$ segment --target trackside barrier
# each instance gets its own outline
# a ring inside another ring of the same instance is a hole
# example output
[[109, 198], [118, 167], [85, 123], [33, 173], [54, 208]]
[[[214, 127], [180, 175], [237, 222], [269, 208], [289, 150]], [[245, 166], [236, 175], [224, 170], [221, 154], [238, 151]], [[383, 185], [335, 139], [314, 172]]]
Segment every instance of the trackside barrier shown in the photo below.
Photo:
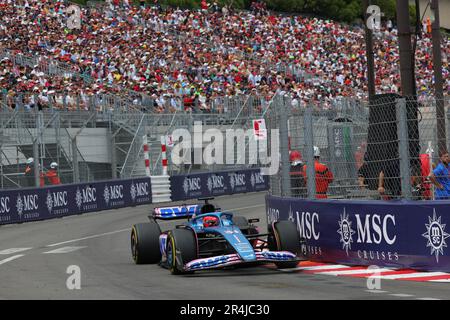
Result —
[[21, 189], [15, 190], [0, 191], [0, 225], [50, 219], [96, 211], [100, 211], [146, 204], [152, 203], [152, 194], [150, 178], [139, 178], [137, 179], [115, 180], [91, 183], [74, 184], [51, 187]]
[[152, 191], [152, 195], [153, 203], [170, 202], [171, 200], [171, 192], [170, 177], [168, 176], [152, 176], [151, 179]]
[[185, 175], [176, 175], [170, 177], [172, 194], [172, 201], [176, 201], [194, 199], [201, 197], [212, 197], [242, 193], [264, 191], [269, 189], [269, 178], [260, 174], [260, 169], [248, 169], [246, 170], [241, 170], [214, 172]]
[[249, 170], [242, 170], [174, 176], [158, 176], [119, 180], [112, 180], [92, 183], [70, 184], [65, 185], [0, 191], [0, 225], [19, 223], [51, 219], [91, 212], [130, 207], [141, 205], [198, 198], [203, 197], [227, 195], [268, 190], [269, 179], [260, 174], [260, 169], [251, 169]]
[[396, 268], [408, 268], [420, 270], [450, 272], [450, 210], [450, 201], [378, 201], [308, 200], [267, 196], [266, 201], [267, 215], [269, 224], [277, 220], [290, 220], [296, 223], [300, 236], [305, 237], [307, 241], [306, 253], [312, 261], [339, 263], [354, 265], [373, 265]]

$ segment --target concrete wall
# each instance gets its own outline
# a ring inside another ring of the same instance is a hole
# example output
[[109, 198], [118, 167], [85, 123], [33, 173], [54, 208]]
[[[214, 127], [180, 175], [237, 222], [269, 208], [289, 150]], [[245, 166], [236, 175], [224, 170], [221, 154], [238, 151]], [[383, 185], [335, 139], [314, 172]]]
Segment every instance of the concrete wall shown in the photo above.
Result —
[[[102, 163], [111, 163], [111, 152], [110, 150], [111, 144], [108, 138], [108, 128], [85, 128], [82, 132], [77, 138], [77, 146], [85, 161], [91, 162]], [[79, 129], [68, 129], [70, 135], [73, 136]], [[72, 153], [67, 150], [66, 151], [67, 155]]]
[[[110, 163], [111, 159], [110, 142], [108, 138], [108, 128], [85, 128], [77, 139], [77, 145], [79, 150], [85, 161], [97, 163]], [[17, 163], [17, 156], [19, 159], [19, 163], [25, 163], [26, 159], [20, 151], [18, 157], [17, 154], [16, 147], [4, 146], [4, 156], [8, 157], [9, 162], [13, 163]], [[66, 135], [62, 134], [59, 141], [61, 145], [68, 157], [72, 155], [71, 148], [71, 143], [69, 137]], [[44, 141], [51, 143], [56, 143], [56, 138], [55, 131], [52, 129], [47, 129], [44, 134]], [[71, 138], [78, 132], [79, 128], [67, 129]], [[16, 129], [9, 130], [9, 134], [14, 137]], [[8, 164], [7, 159], [1, 159], [4, 165]], [[35, 129], [30, 129], [31, 134], [35, 135]], [[26, 143], [32, 143], [27, 141]]]

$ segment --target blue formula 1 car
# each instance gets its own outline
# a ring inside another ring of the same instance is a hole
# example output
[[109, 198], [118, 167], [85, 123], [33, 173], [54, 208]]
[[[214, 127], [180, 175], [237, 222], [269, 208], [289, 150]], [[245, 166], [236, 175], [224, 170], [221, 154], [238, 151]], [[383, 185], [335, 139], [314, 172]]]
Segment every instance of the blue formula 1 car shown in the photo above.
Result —
[[[269, 233], [265, 234], [259, 233], [254, 223], [259, 222], [258, 219], [247, 219], [241, 216], [235, 216], [231, 213], [223, 212], [207, 201], [213, 198], [203, 199], [205, 204], [186, 205], [173, 207], [155, 208], [153, 214], [149, 216], [151, 222], [134, 225], [131, 234], [131, 245], [132, 257], [136, 264], [149, 264], [158, 263], [163, 267], [168, 268], [172, 274], [185, 274], [197, 271], [243, 265], [252, 265], [274, 263], [279, 268], [295, 268], [300, 260], [302, 244], [294, 222], [288, 221], [279, 221], [269, 226]], [[188, 221], [177, 226], [172, 230], [162, 232], [156, 220], [175, 220], [177, 219], [187, 219]]]

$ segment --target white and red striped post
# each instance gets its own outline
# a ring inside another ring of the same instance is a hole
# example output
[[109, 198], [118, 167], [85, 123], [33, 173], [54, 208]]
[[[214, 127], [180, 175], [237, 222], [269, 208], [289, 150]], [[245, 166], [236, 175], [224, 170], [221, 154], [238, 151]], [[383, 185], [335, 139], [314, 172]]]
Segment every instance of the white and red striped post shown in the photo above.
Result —
[[151, 175], [150, 167], [149, 150], [148, 139], [147, 135], [144, 135], [143, 138], [143, 148], [144, 152], [145, 166], [146, 174], [149, 178]]
[[168, 175], [168, 168], [167, 151], [166, 138], [165, 136], [161, 136], [161, 143], [162, 159], [163, 175], [166, 176]]

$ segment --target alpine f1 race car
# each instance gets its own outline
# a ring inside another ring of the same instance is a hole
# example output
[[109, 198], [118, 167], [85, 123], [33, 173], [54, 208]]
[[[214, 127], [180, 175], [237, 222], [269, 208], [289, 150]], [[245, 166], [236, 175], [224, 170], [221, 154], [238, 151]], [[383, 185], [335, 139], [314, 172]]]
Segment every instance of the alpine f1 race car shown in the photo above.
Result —
[[[273, 263], [279, 268], [295, 268], [300, 260], [302, 243], [294, 223], [290, 221], [278, 221], [269, 226], [269, 232], [265, 234], [260, 234], [254, 223], [259, 222], [259, 219], [248, 219], [242, 216], [235, 216], [231, 213], [222, 211], [207, 201], [213, 198], [199, 199], [206, 202], [203, 204], [185, 205], [180, 206], [155, 208], [153, 214], [149, 216], [150, 222], [137, 224], [132, 227], [131, 238], [131, 248], [133, 260], [137, 264], [157, 264], [168, 269], [173, 274], [184, 274], [202, 270], [215, 269], [243, 265], [253, 265]], [[175, 220], [178, 219], [187, 219], [187, 221], [166, 232], [161, 231], [158, 220]]]

